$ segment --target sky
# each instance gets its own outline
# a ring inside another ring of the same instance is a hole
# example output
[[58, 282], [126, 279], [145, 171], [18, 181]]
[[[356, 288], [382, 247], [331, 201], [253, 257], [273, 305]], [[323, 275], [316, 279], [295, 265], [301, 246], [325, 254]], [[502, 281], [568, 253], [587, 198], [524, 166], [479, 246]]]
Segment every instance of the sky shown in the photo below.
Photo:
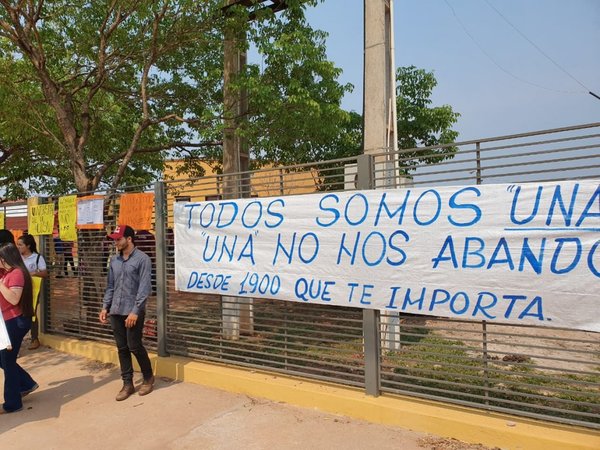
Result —
[[[448, 104], [461, 115], [455, 128], [460, 134], [457, 141], [463, 141], [596, 122], [600, 121], [600, 100], [588, 94], [589, 89], [600, 96], [600, 0], [394, 0], [395, 57], [397, 66], [414, 66], [434, 72], [438, 83], [432, 95], [433, 106]], [[362, 112], [363, 28], [363, 0], [326, 0], [316, 7], [307, 9], [307, 18], [312, 27], [328, 32], [327, 45], [328, 56], [343, 72], [340, 81], [354, 84], [354, 91], [343, 99], [344, 109]]]

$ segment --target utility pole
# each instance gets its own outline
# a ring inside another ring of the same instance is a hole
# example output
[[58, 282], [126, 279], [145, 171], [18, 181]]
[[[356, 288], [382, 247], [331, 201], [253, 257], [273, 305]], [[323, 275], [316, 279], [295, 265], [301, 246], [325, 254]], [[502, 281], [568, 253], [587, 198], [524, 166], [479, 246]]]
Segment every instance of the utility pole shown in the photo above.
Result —
[[376, 187], [390, 186], [397, 178], [397, 130], [394, 43], [393, 20], [393, 0], [364, 0], [364, 78], [363, 83], [364, 153], [377, 155], [375, 171], [386, 170], [385, 176], [377, 175]]
[[[247, 60], [246, 53], [242, 46], [246, 38], [245, 31], [236, 30], [226, 26], [224, 33], [224, 73], [223, 100], [224, 122], [223, 149], [224, 197], [229, 198], [238, 198], [242, 196], [241, 187], [236, 178], [227, 175], [247, 171], [249, 158], [244, 140], [238, 136], [237, 131], [248, 111], [247, 96], [246, 92], [235, 90], [232, 84], [233, 80], [242, 72]], [[240, 3], [240, 0], [226, 0], [226, 7]]]
[[[248, 99], [246, 90], [237, 90], [232, 87], [232, 82], [243, 70], [247, 61], [245, 49], [246, 32], [226, 27], [224, 39], [224, 85], [223, 89], [224, 101], [223, 168], [223, 177], [222, 190], [224, 199], [234, 199], [250, 197], [249, 156], [247, 141], [236, 132], [246, 118], [248, 111]], [[249, 334], [253, 332], [253, 298], [222, 296], [223, 336], [229, 339], [239, 339], [240, 334]], [[249, 8], [260, 5], [275, 12], [281, 11], [287, 7], [285, 0], [224, 0], [223, 14], [227, 14], [227, 10], [237, 4]], [[255, 16], [251, 11], [248, 16], [249, 21], [255, 20]]]
[[[224, 39], [224, 120], [223, 151], [223, 191], [226, 198], [234, 198], [249, 197], [249, 181], [247, 177], [231, 175], [246, 173], [249, 167], [249, 154], [246, 140], [239, 136], [237, 131], [246, 118], [248, 111], [248, 103], [247, 92], [235, 90], [232, 86], [232, 81], [242, 72], [247, 60], [245, 45], [246, 36], [243, 31], [226, 28]], [[249, 9], [248, 17], [249, 21], [255, 20], [256, 14], [250, 9], [259, 6], [263, 9], [269, 9], [275, 13], [287, 9], [286, 0], [224, 0], [223, 14], [227, 14], [230, 7], [241, 5]]]
[[[364, 52], [363, 107], [363, 150], [365, 154], [373, 155], [374, 188], [395, 188], [400, 186], [398, 163], [395, 62], [394, 53], [393, 0], [364, 0]], [[382, 347], [389, 350], [399, 349], [400, 324], [399, 315], [388, 314], [381, 317], [382, 334], [381, 339]], [[365, 326], [378, 322], [376, 318], [369, 316], [380, 312], [365, 311]]]
[[[229, 198], [249, 197], [249, 185], [245, 184], [243, 178], [236, 182], [228, 181], [234, 178], [226, 175], [247, 172], [249, 167], [249, 155], [246, 141], [242, 138], [236, 132], [248, 114], [248, 99], [246, 90], [238, 91], [232, 88], [232, 82], [243, 70], [247, 61], [247, 56], [244, 49], [246, 36], [244, 31], [226, 28], [224, 39], [224, 124], [223, 149], [224, 194]], [[224, 0], [223, 14], [227, 14], [228, 9], [234, 6], [239, 5], [249, 8], [259, 5], [264, 9], [269, 9], [276, 13], [288, 7], [285, 0]], [[248, 21], [256, 20], [254, 12], [249, 12]]]

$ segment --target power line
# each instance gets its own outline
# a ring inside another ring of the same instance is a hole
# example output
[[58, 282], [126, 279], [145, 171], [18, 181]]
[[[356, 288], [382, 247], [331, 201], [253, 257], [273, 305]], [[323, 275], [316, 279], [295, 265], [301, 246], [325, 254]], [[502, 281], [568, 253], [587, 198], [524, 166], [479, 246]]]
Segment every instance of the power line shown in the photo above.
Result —
[[593, 92], [583, 83], [574, 76], [563, 67], [559, 64], [530, 39], [494, 6], [489, 0], [485, 0], [489, 7], [493, 9], [499, 16], [528, 42], [539, 52], [556, 66], [561, 71], [572, 79], [586, 90], [591, 95], [600, 100], [600, 97]]
[[[465, 33], [475, 44], [480, 50], [495, 66], [508, 75], [517, 80], [523, 83], [542, 89], [555, 92], [573, 94], [579, 94], [583, 91], [572, 91], [553, 89], [527, 80], [516, 75], [504, 67], [494, 59], [492, 55], [488, 52], [485, 49], [469, 31], [462, 20], [460, 19], [455, 10], [448, 0], [443, 0], [451, 10], [453, 15]], [[584, 87], [586, 91], [595, 96], [588, 88], [569, 74], [577, 83]]]
[[565, 69], [546, 53], [534, 42], [529, 38], [518, 28], [492, 4], [491, 4], [489, 0], [484, 0], [488, 5], [492, 9], [510, 26], [539, 52], [551, 62], [560, 70], [565, 74], [572, 79], [586, 90], [590, 91], [586, 86]]

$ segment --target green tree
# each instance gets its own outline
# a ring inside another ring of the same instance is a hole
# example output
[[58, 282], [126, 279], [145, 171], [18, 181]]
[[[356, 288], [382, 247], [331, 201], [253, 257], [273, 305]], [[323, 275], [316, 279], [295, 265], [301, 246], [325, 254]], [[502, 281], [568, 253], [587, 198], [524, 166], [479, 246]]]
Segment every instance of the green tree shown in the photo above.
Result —
[[[25, 61], [2, 58], [0, 62], [0, 120], [0, 186], [4, 189], [0, 194], [0, 198], [4, 195], [9, 198], [24, 198], [27, 194], [28, 189], [35, 185], [39, 175], [44, 175], [53, 169], [54, 165], [48, 163], [47, 156], [50, 150], [49, 142], [43, 137], [44, 130], [24, 126], [24, 123], [30, 120], [37, 122], [35, 115], [39, 110], [31, 107], [31, 103], [36, 103], [40, 100], [36, 95], [35, 82], [28, 81]], [[15, 80], [19, 80], [20, 89], [15, 89]], [[28, 96], [29, 101], [24, 101], [23, 94]]]
[[351, 118], [341, 107], [341, 98], [353, 88], [350, 84], [341, 85], [336, 81], [342, 71], [327, 59], [325, 42], [326, 34], [309, 28], [300, 9], [291, 9], [252, 32], [251, 37], [264, 61], [264, 70], [257, 65], [249, 65], [246, 75], [241, 82], [248, 91], [249, 105], [249, 117], [242, 132], [248, 138], [253, 159], [256, 163], [273, 162], [280, 164], [293, 164], [317, 161], [329, 155], [318, 151], [340, 136], [340, 131]]
[[[453, 111], [450, 105], [432, 106], [431, 94], [437, 83], [434, 73], [412, 66], [398, 68], [396, 73], [398, 149], [415, 149], [423, 146], [428, 147], [454, 143], [459, 133], [451, 128], [461, 115]], [[408, 151], [402, 151], [400, 157], [400, 164], [407, 172], [413, 170], [420, 164], [431, 164], [452, 158], [457, 151], [456, 147], [447, 147], [443, 148]]]
[[[317, 1], [290, 0], [288, 10], [278, 15], [256, 3], [249, 11], [257, 20], [249, 22], [247, 8], [232, 8], [226, 19], [222, 10], [223, 0], [132, 1], [122, 0], [95, 2], [75, 0], [17, 2], [0, 0], [0, 66], [10, 69], [0, 71], [0, 130], [10, 130], [0, 140], [0, 157], [7, 160], [0, 170], [0, 180], [25, 181], [24, 188], [58, 194], [75, 189], [82, 192], [150, 182], [162, 168], [166, 157], [187, 158], [190, 162], [202, 157], [221, 157], [223, 106], [223, 31], [226, 20], [239, 26], [265, 55], [267, 66], [263, 72], [251, 65], [238, 81], [239, 87], [249, 87], [252, 109], [247, 125], [240, 132], [247, 135], [257, 157], [286, 162], [298, 150], [306, 151], [306, 141], [324, 142], [337, 132], [336, 125], [347, 117], [339, 105], [347, 86], [339, 86], [336, 79], [340, 71], [326, 60], [321, 34], [314, 32], [304, 23], [304, 7]], [[315, 125], [327, 121], [328, 127], [320, 129]]]
[[[21, 70], [19, 75], [4, 72], [2, 81], [10, 86], [15, 101], [1, 104], [2, 116], [8, 116], [17, 102], [17, 113], [29, 108], [31, 113], [10, 119], [38, 135], [26, 145], [40, 158], [29, 159], [30, 180], [37, 175], [46, 190], [65, 188], [64, 167], [70, 172], [70, 185], [81, 192], [92, 191], [102, 186], [114, 188], [123, 183], [147, 182], [150, 174], [162, 167], [161, 151], [180, 148], [199, 148], [210, 143], [210, 131], [218, 120], [219, 77], [205, 77], [203, 73], [220, 71], [219, 61], [211, 51], [220, 49], [220, 36], [213, 20], [216, 2], [123, 1], [99, 2], [76, 1], [34, 2], [14, 2], [2, 0], [0, 12], [0, 49], [3, 64], [17, 64]], [[42, 159], [54, 164], [53, 181], [44, 181], [44, 171], [37, 165]]]
[[[235, 89], [244, 92], [248, 102], [248, 113], [240, 122], [239, 134], [246, 138], [253, 168], [269, 164], [291, 164], [312, 162], [328, 154], [321, 150], [336, 138], [351, 116], [340, 107], [343, 96], [354, 88], [349, 84], [340, 85], [337, 80], [341, 73], [340, 69], [327, 59], [325, 41], [326, 33], [310, 28], [304, 16], [304, 7], [315, 4], [319, 1], [295, 0], [287, 2], [288, 8], [276, 15], [263, 10], [261, 14], [254, 9], [239, 8], [232, 19], [235, 23], [229, 25], [238, 29], [244, 27], [239, 21], [247, 22], [248, 14], [256, 18], [242, 34], [247, 38], [239, 41], [240, 50], [247, 51], [251, 44], [262, 59], [261, 64], [249, 63], [233, 84]], [[220, 161], [219, 149], [211, 149], [206, 155]]]
[[[433, 73], [411, 66], [398, 68], [396, 74], [397, 88], [397, 117], [399, 164], [402, 174], [409, 174], [422, 164], [431, 164], [453, 158], [457, 150], [454, 146], [439, 148], [435, 147], [454, 143], [459, 133], [452, 128], [460, 116], [449, 105], [432, 106], [431, 96], [437, 82]], [[357, 156], [363, 152], [362, 137], [363, 117], [355, 112], [350, 112], [337, 126], [336, 137], [328, 142], [315, 145], [304, 155], [305, 161], [322, 161]], [[323, 189], [340, 188], [344, 176], [341, 174], [336, 177], [329, 175]], [[329, 164], [322, 167], [327, 170], [337, 170]], [[425, 149], [422, 147], [434, 147]]]
[[[277, 15], [257, 2], [252, 6], [231, 8], [227, 17], [222, 13], [223, 0], [131, 1], [88, 2], [84, 1], [22, 2], [0, 1], [0, 180], [10, 196], [23, 196], [29, 191], [60, 194], [74, 190], [83, 192], [129, 185], [145, 185], [157, 177], [167, 157], [186, 159], [188, 169], [197, 169], [199, 158], [220, 160], [222, 155], [223, 111], [223, 26], [235, 26], [248, 40], [239, 40], [243, 50], [253, 44], [264, 59], [260, 66], [250, 64], [235, 82], [236, 88], [247, 91], [250, 110], [238, 133], [246, 136], [255, 164], [275, 163], [282, 164], [302, 163], [354, 155], [361, 152], [361, 116], [341, 110], [341, 97], [353, 87], [336, 82], [340, 72], [325, 56], [325, 34], [311, 29], [304, 17], [304, 7], [319, 1], [288, 0], [288, 9]], [[452, 142], [457, 135], [451, 128], [458, 116], [449, 106], [431, 107], [430, 95], [436, 83], [433, 74], [413, 68], [398, 69], [398, 121], [400, 149]], [[429, 151], [416, 150], [408, 154], [404, 165], [409, 172], [414, 163], [429, 163], [453, 156], [455, 148]], [[248, 13], [257, 20], [248, 21]]]
[[[399, 169], [403, 175], [408, 175], [420, 165], [437, 163], [454, 157], [457, 148], [453, 146], [439, 148], [435, 147], [453, 143], [459, 134], [451, 128], [461, 116], [448, 105], [433, 107], [431, 97], [437, 82], [433, 73], [411, 66], [398, 68], [396, 74], [398, 147], [399, 151]], [[322, 161], [357, 156], [363, 152], [362, 139], [363, 117], [355, 112], [350, 112], [337, 126], [337, 134], [333, 140], [313, 146], [305, 157], [310, 161]], [[344, 176], [336, 165], [325, 164], [319, 167], [327, 174], [319, 188], [324, 190], [331, 189], [342, 189], [344, 182]]]

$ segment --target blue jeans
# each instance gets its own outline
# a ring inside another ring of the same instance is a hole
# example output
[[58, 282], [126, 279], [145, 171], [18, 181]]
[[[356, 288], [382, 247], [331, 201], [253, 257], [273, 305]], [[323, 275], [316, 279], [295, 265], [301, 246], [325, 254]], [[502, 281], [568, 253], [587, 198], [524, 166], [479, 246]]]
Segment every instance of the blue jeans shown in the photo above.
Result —
[[22, 408], [22, 401], [21, 392], [30, 390], [37, 384], [30, 375], [16, 362], [24, 336], [28, 333], [31, 327], [31, 318], [22, 316], [18, 316], [5, 322], [7, 330], [12, 346], [12, 350], [4, 350], [0, 351], [0, 364], [4, 371], [5, 380], [4, 383], [4, 402], [3, 407], [5, 411], [10, 412], [16, 411]]
[[133, 384], [133, 374], [132, 353], [135, 355], [141, 370], [144, 380], [149, 380], [153, 374], [151, 363], [147, 352], [142, 342], [142, 338], [145, 313], [140, 313], [135, 326], [131, 328], [125, 328], [125, 321], [128, 316], [120, 315], [109, 315], [117, 347], [121, 371], [121, 376], [124, 384]]

